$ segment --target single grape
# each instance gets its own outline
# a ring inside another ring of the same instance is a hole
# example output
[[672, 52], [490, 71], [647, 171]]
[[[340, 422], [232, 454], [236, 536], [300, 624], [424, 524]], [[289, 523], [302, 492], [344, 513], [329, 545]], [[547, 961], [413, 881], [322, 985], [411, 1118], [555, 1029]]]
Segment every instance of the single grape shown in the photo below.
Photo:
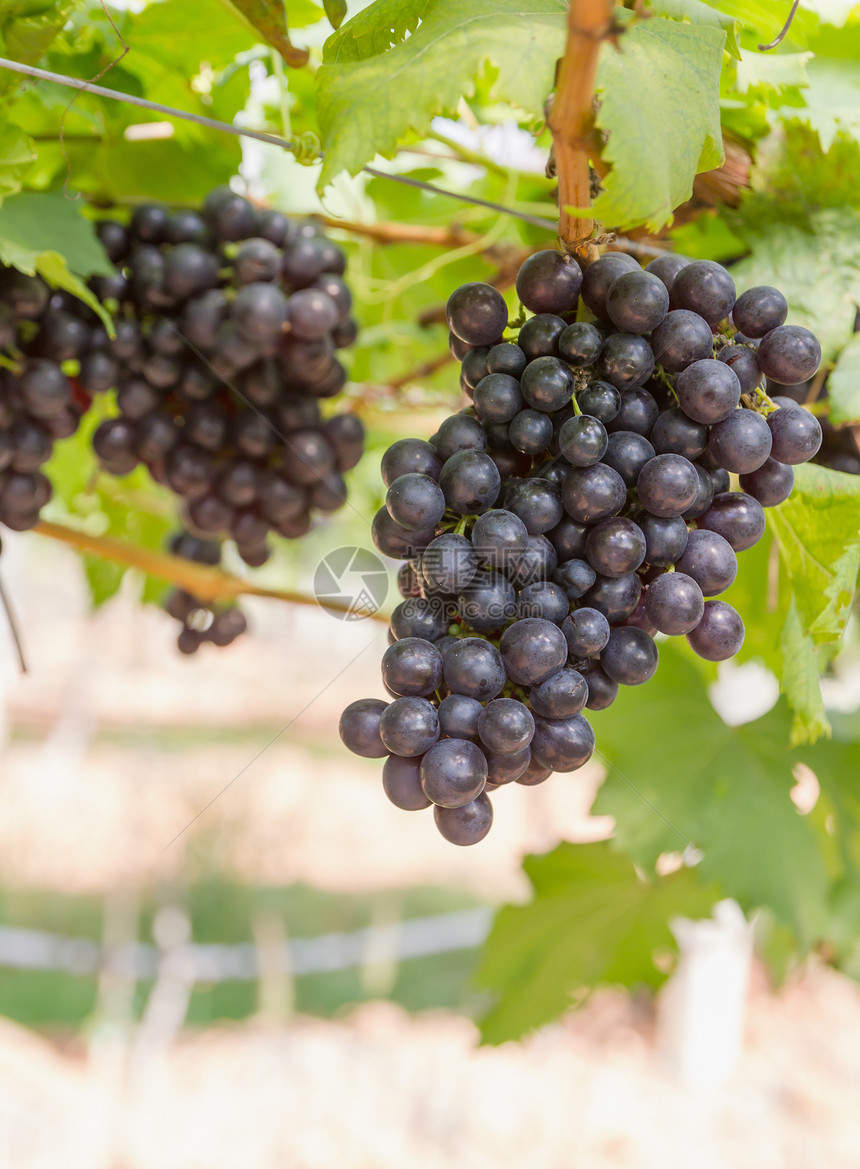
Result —
[[516, 781], [522, 785], [527, 786], [536, 786], [550, 777], [553, 773], [551, 768], [546, 768], [536, 762], [531, 756], [531, 750], [529, 749], [530, 760], [525, 770], [522, 774]]
[[516, 281], [516, 292], [521, 303], [530, 311], [536, 313], [560, 313], [575, 310], [583, 279], [582, 272], [577, 262], [571, 257], [564, 257], [554, 250], [544, 250], [529, 256], [520, 267]]
[[434, 529], [422, 530], [407, 530], [393, 520], [384, 507], [375, 514], [371, 528], [371, 536], [376, 547], [384, 555], [398, 560], [411, 558], [425, 549], [434, 537]]
[[593, 325], [586, 322], [575, 322], [565, 327], [558, 337], [558, 354], [565, 361], [576, 368], [585, 368], [594, 364], [598, 357], [603, 343], [603, 338], [599, 330]]
[[444, 493], [447, 506], [458, 515], [473, 515], [483, 513], [496, 502], [501, 486], [501, 477], [498, 469], [490, 456], [482, 452], [474, 450], [460, 450], [447, 459], [440, 473], [439, 483]]
[[781, 407], [767, 416], [767, 422], [771, 432], [772, 440], [771, 456], [780, 463], [794, 465], [808, 461], [818, 453], [822, 443], [822, 430], [817, 418], [808, 411], [798, 406]]
[[656, 452], [650, 441], [643, 436], [632, 431], [618, 430], [608, 436], [607, 448], [602, 460], [604, 464], [615, 470], [621, 477], [628, 488], [635, 487], [640, 471], [654, 456]]
[[598, 365], [599, 376], [620, 390], [643, 385], [654, 371], [655, 363], [654, 353], [648, 342], [644, 337], [631, 333], [613, 333], [605, 339], [599, 358]]
[[518, 381], [512, 376], [502, 373], [491, 373], [479, 381], [474, 392], [474, 404], [477, 415], [483, 421], [494, 423], [510, 422], [525, 406]]
[[457, 739], [467, 739], [477, 743], [478, 737], [478, 720], [484, 708], [478, 700], [463, 694], [450, 694], [440, 702], [438, 712], [442, 736]]
[[502, 574], [487, 570], [481, 570], [461, 594], [457, 597], [458, 612], [461, 619], [479, 633], [491, 633], [502, 627], [516, 614], [516, 593], [514, 587]]
[[441, 654], [432, 643], [421, 638], [407, 637], [394, 642], [384, 653], [382, 661], [382, 677], [386, 688], [400, 696], [410, 695], [428, 697], [434, 693], [442, 683], [443, 671]]
[[507, 675], [512, 681], [524, 685], [538, 685], [565, 665], [568, 654], [567, 642], [559, 628], [551, 622], [535, 618], [518, 621], [504, 631], [500, 644], [501, 655]]
[[588, 529], [586, 525], [565, 515], [557, 526], [547, 533], [548, 538], [555, 548], [559, 562], [584, 556], [587, 533]]
[[743, 551], [753, 546], [763, 535], [766, 524], [765, 516], [761, 505], [757, 499], [743, 492], [732, 492], [727, 491], [715, 495], [710, 508], [696, 521], [699, 528], [712, 531], [722, 536], [736, 552]]
[[620, 475], [609, 466], [599, 463], [593, 466], [581, 468], [571, 468], [562, 488], [562, 501], [565, 510], [571, 518], [580, 522], [590, 524], [617, 514], [625, 505], [627, 498], [626, 486]]
[[420, 638], [435, 643], [448, 633], [449, 620], [444, 602], [434, 597], [420, 597], [406, 600], [396, 606], [390, 618], [391, 631], [396, 639]]
[[483, 638], [471, 637], [459, 640], [445, 652], [443, 662], [445, 685], [455, 694], [461, 694], [483, 702], [493, 699], [502, 691], [506, 682], [505, 668], [499, 651]]
[[611, 434], [623, 431], [636, 433], [648, 438], [659, 414], [659, 407], [653, 396], [642, 387], [633, 387], [621, 393], [621, 404], [618, 412], [606, 428]]
[[446, 308], [446, 317], [449, 329], [459, 338], [471, 345], [494, 345], [501, 337], [508, 323], [508, 310], [502, 295], [488, 283], [473, 282], [463, 285], [450, 295]]
[[488, 361], [490, 350], [489, 346], [479, 346], [469, 350], [462, 359], [461, 370], [461, 386], [468, 396], [472, 396], [475, 388], [483, 378], [489, 375]]
[[682, 455], [691, 461], [703, 454], [707, 446], [709, 434], [708, 427], [702, 423], [694, 421], [679, 407], [673, 407], [661, 412], [655, 423], [650, 435], [650, 440], [657, 454], [667, 454], [672, 453]]
[[587, 606], [596, 609], [605, 616], [610, 625], [617, 625], [631, 616], [637, 607], [641, 596], [642, 584], [636, 572], [617, 578], [598, 576], [595, 584], [584, 597]]
[[544, 534], [528, 535], [528, 537], [525, 550], [516, 557], [513, 569], [509, 574], [509, 579], [518, 589], [536, 582], [546, 582], [558, 565], [558, 557], [554, 547]]
[[792, 466], [784, 464], [769, 456], [760, 468], [739, 477], [742, 490], [759, 502], [763, 508], [776, 506], [788, 499], [794, 486], [794, 471]]
[[585, 606], [575, 610], [566, 618], [561, 627], [568, 644], [570, 656], [577, 659], [591, 657], [599, 653], [608, 641], [610, 630], [609, 622], [603, 613], [594, 608]]
[[460, 846], [468, 846], [476, 844], [486, 837], [492, 825], [493, 813], [491, 801], [483, 791], [475, 800], [461, 807], [451, 809], [438, 806], [434, 807], [434, 820], [441, 835], [450, 843]]
[[586, 306], [599, 318], [607, 319], [606, 298], [610, 287], [616, 278], [626, 272], [635, 272], [640, 270], [639, 264], [633, 257], [621, 252], [613, 252], [605, 254], [587, 266], [583, 275], [581, 295]]
[[659, 657], [657, 646], [647, 632], [634, 626], [624, 626], [612, 630], [609, 640], [600, 655], [601, 668], [611, 680], [624, 685], [639, 685], [649, 680], [656, 671]]
[[420, 439], [403, 439], [396, 442], [386, 450], [381, 463], [381, 476], [386, 487], [390, 487], [394, 480], [407, 473], [416, 473], [427, 475], [437, 481], [444, 461], [430, 444]]
[[527, 357], [516, 343], [504, 342], [494, 346], [489, 350], [486, 360], [488, 374], [496, 373], [508, 375], [516, 379], [520, 378], [528, 362]]
[[573, 390], [573, 378], [568, 366], [554, 356], [543, 356], [530, 361], [522, 375], [521, 390], [524, 399], [532, 408], [549, 413], [554, 413], [570, 403]]
[[518, 751], [495, 755], [491, 754], [487, 757], [488, 769], [488, 781], [487, 790], [492, 790], [490, 784], [493, 788], [515, 782], [525, 773], [531, 762], [531, 748], [527, 746]]
[[693, 579], [682, 572], [678, 571], [661, 575], [649, 585], [645, 598], [645, 613], [656, 630], [668, 635], [687, 634], [698, 625], [704, 610], [704, 598], [700, 587]]
[[408, 473], [395, 480], [389, 488], [386, 497], [386, 508], [392, 519], [403, 527], [413, 531], [432, 528], [441, 521], [446, 509], [445, 498], [441, 488], [433, 479], [428, 476], [415, 473]]
[[479, 558], [469, 539], [462, 535], [453, 533], [445, 533], [432, 541], [423, 552], [420, 563], [422, 576], [430, 587], [442, 593], [453, 594], [460, 592], [470, 584], [478, 570]]
[[645, 559], [646, 547], [646, 538], [639, 526], [631, 520], [623, 517], [613, 517], [600, 522], [591, 529], [587, 538], [586, 553], [589, 562], [596, 572], [607, 577], [620, 577], [638, 569]]
[[698, 529], [690, 533], [684, 553], [676, 563], [677, 570], [691, 577], [699, 586], [706, 597], [717, 595], [729, 587], [737, 573], [737, 557], [729, 542], [718, 534], [707, 529]]
[[240, 336], [246, 341], [254, 345], [270, 343], [279, 337], [287, 320], [288, 301], [283, 292], [273, 285], [265, 283], [247, 284], [239, 290], [231, 306], [230, 313]]
[[571, 772], [581, 767], [591, 758], [595, 745], [594, 731], [583, 715], [579, 714], [567, 718], [549, 719], [538, 717], [535, 721], [535, 732], [531, 747], [533, 759], [540, 765], [556, 772]]
[[669, 309], [669, 293], [664, 283], [654, 274], [643, 271], [629, 271], [618, 276], [609, 287], [605, 300], [606, 312], [613, 324], [623, 332], [638, 334], [648, 334], [661, 323]]
[[425, 794], [421, 785], [420, 774], [421, 759], [414, 757], [402, 757], [391, 754], [384, 763], [382, 773], [383, 788], [389, 800], [401, 810], [410, 811], [422, 810], [431, 806], [431, 802]]
[[688, 417], [698, 423], [710, 425], [720, 422], [731, 414], [740, 405], [741, 383], [729, 364], [711, 359], [704, 359], [693, 363], [685, 368], [677, 378], [676, 391], [681, 408]]
[[593, 567], [584, 560], [572, 559], [559, 564], [552, 574], [552, 579], [563, 591], [570, 602], [578, 600], [594, 585], [597, 575]]
[[503, 755], [519, 751], [530, 744], [534, 733], [534, 719], [530, 710], [522, 703], [514, 699], [506, 698], [498, 698], [486, 704], [478, 720], [478, 730], [481, 741], [486, 749], [493, 755]]
[[723, 266], [713, 261], [701, 260], [686, 266], [676, 275], [672, 290], [672, 299], [679, 307], [697, 313], [713, 326], [727, 318], [736, 301], [736, 289], [732, 278]]
[[575, 467], [588, 467], [599, 462], [607, 450], [608, 438], [604, 425], [596, 418], [581, 414], [568, 418], [561, 427], [558, 438], [560, 450], [565, 459]]
[[508, 509], [520, 518], [531, 536], [541, 535], [555, 528], [564, 514], [562, 503], [557, 490], [551, 482], [542, 478], [533, 478], [514, 484], [506, 493], [505, 502]]
[[782, 293], [770, 286], [757, 286], [744, 292], [737, 300], [732, 311], [732, 319], [738, 331], [750, 338], [762, 338], [774, 328], [783, 325], [788, 314], [788, 304]]
[[487, 444], [486, 432], [478, 419], [467, 414], [460, 413], [451, 416], [442, 423], [437, 434], [436, 449], [443, 462], [459, 451], [470, 450], [484, 451]]
[[553, 438], [553, 424], [548, 414], [529, 408], [522, 410], [512, 418], [509, 428], [509, 438], [515, 449], [526, 454], [533, 455], [539, 454], [546, 450]]
[[582, 711], [588, 696], [588, 687], [581, 673], [573, 668], [564, 668], [531, 690], [528, 697], [535, 716], [552, 719], [573, 717]]
[[377, 699], [360, 699], [347, 706], [340, 717], [339, 730], [341, 739], [349, 751], [366, 758], [381, 758], [388, 754], [380, 736], [380, 722], [382, 714], [388, 705], [385, 701]]
[[694, 521], [708, 510], [713, 499], [714, 493], [714, 486], [710, 473], [695, 461], [693, 465], [698, 477], [699, 484], [696, 496], [693, 502], [682, 514], [684, 520], [688, 522]]
[[472, 545], [480, 561], [493, 567], [506, 571], [514, 564], [516, 556], [525, 550], [528, 533], [526, 526], [518, 516], [511, 512], [503, 509], [491, 509], [477, 519], [472, 532]]
[[727, 418], [712, 428], [709, 441], [708, 452], [717, 465], [737, 474], [746, 474], [755, 470], [762, 465], [770, 454], [772, 447], [772, 434], [765, 418], [751, 410], [742, 408], [732, 412]]
[[487, 780], [487, 761], [479, 746], [467, 740], [450, 738], [441, 740], [430, 747], [421, 761], [419, 771], [422, 789], [427, 797], [438, 806], [446, 808], [460, 808], [474, 800], [483, 790]]
[[641, 471], [637, 480], [637, 489], [641, 505], [652, 515], [663, 517], [681, 515], [695, 500], [699, 484], [698, 476], [695, 468], [689, 460], [677, 454], [659, 454], [649, 461]]
[[439, 738], [440, 732], [436, 708], [423, 697], [399, 697], [385, 707], [379, 721], [379, 735], [385, 747], [389, 753], [408, 757], [425, 754]]
[[758, 365], [755, 351], [744, 344], [726, 345], [717, 355], [717, 360], [730, 367], [738, 379], [742, 393], [747, 394], [752, 393], [760, 384], [762, 380], [762, 373]]
[[607, 709], [616, 700], [619, 690], [619, 684], [608, 677], [598, 664], [593, 664], [584, 674], [588, 690], [588, 698], [585, 708], [596, 711]]
[[529, 584], [519, 591], [516, 614], [519, 619], [534, 617], [551, 621], [559, 625], [569, 613], [569, 600], [567, 594], [559, 584], [543, 580], [539, 580]]
[[811, 378], [820, 367], [822, 354], [820, 343], [813, 333], [802, 326], [782, 326], [773, 329], [763, 337], [757, 352], [758, 365], [764, 374], [773, 381], [785, 385], [793, 385]]
[[710, 661], [724, 661], [736, 654], [743, 644], [745, 632], [743, 622], [738, 613], [726, 602], [710, 600], [706, 601], [702, 618], [696, 628], [687, 634], [687, 640], [693, 650], [701, 657]]
[[525, 321], [519, 332], [517, 343], [529, 361], [544, 356], [557, 356], [559, 351], [559, 338], [566, 328], [566, 322], [560, 317], [550, 314], [539, 314]]
[[662, 281], [671, 295], [674, 281], [680, 271], [692, 262], [689, 258], [675, 253], [666, 253], [651, 260], [644, 270]]
[[684, 309], [672, 309], [652, 333], [651, 344], [656, 361], [668, 372], [680, 372], [694, 362], [711, 357], [713, 337], [710, 325], [700, 314]]

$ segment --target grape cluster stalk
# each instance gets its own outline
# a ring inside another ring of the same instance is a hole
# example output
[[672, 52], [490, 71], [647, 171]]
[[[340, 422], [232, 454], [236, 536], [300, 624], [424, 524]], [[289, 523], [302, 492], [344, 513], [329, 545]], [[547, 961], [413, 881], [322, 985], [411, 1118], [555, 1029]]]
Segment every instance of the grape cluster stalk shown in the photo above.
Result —
[[411, 811], [430, 807], [443, 838], [466, 846], [484, 839], [492, 824], [491, 793], [512, 782], [530, 786], [583, 766], [594, 752], [595, 735], [583, 712], [607, 709], [622, 687], [646, 683], [658, 669], [658, 636], [685, 636], [695, 653], [710, 661], [728, 660], [744, 643], [740, 614], [719, 597], [735, 580], [738, 554], [753, 546], [765, 531], [765, 509], [782, 503], [792, 491], [795, 465], [815, 457], [823, 438], [817, 419], [787, 395], [770, 396], [762, 386], [795, 385], [813, 376], [822, 361], [819, 342], [807, 329], [785, 324], [789, 307], [778, 289], [762, 286], [738, 294], [730, 273], [718, 264], [665, 254], [643, 269], [629, 255], [608, 253], [582, 270], [576, 260], [547, 249], [526, 259], [515, 283], [523, 311], [513, 324], [502, 296], [488, 284], [468, 283], [452, 293], [447, 306], [451, 350], [461, 363], [461, 388], [472, 403], [444, 421], [431, 439], [400, 439], [384, 453], [381, 470], [388, 494], [371, 533], [380, 553], [403, 561], [397, 577], [403, 599], [392, 614], [381, 679], [391, 701], [363, 698], [347, 706], [339, 723], [342, 740], [356, 755], [383, 759], [383, 790], [397, 807]]

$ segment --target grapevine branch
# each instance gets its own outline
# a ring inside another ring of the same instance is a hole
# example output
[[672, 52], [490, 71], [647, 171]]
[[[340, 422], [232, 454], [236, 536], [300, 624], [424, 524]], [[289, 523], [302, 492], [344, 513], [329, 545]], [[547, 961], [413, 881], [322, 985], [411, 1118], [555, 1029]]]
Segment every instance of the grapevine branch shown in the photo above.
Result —
[[[137, 569], [187, 591], [205, 603], [213, 603], [243, 595], [267, 598], [300, 605], [319, 606], [317, 599], [297, 591], [266, 589], [218, 568], [199, 564], [173, 555], [132, 545], [108, 536], [92, 535], [70, 527], [42, 519], [34, 530], [40, 534], [73, 547], [79, 552], [92, 555], [131, 568]], [[350, 613], [350, 606], [327, 600], [324, 608], [345, 613]], [[370, 614], [373, 619], [387, 623], [388, 619], [383, 613]]]
[[594, 151], [590, 139], [594, 121], [593, 104], [595, 83], [600, 46], [612, 27], [612, 0], [571, 0], [568, 12], [568, 32], [565, 53], [559, 64], [557, 86], [547, 118], [553, 139], [556, 170], [558, 178], [559, 234], [562, 244], [573, 250], [580, 250], [593, 232], [593, 220], [571, 214], [568, 208], [583, 209], [590, 204], [590, 182], [589, 155]]

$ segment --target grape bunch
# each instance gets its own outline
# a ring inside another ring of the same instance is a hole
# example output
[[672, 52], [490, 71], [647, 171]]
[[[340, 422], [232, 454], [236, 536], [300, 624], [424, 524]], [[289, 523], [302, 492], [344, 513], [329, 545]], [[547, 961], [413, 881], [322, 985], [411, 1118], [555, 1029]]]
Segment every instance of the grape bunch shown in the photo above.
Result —
[[232, 538], [247, 565], [260, 567], [270, 556], [269, 533], [297, 539], [309, 530], [313, 512], [331, 513], [343, 505], [348, 491], [342, 474], [356, 465], [363, 451], [364, 428], [354, 413], [324, 416], [319, 403], [340, 393], [347, 375], [335, 352], [357, 336], [342, 251], [310, 224], [297, 224], [275, 210], [260, 210], [228, 188], [217, 188], [206, 197], [202, 214], [147, 204], [135, 210], [127, 227], [114, 219], [102, 219], [96, 229], [117, 273], [94, 281], [94, 291], [116, 314], [116, 338], [108, 344], [102, 388], [116, 387], [117, 416], [104, 420], [92, 437], [102, 469], [122, 477], [141, 463], [180, 498], [186, 528], [201, 538]]
[[[51, 483], [41, 469], [51, 456], [56, 441], [73, 435], [90, 401], [86, 388], [87, 374], [96, 351], [106, 336], [100, 327], [91, 327], [68, 309], [77, 302], [65, 292], [53, 293], [40, 277], [27, 275], [12, 268], [0, 268], [0, 351], [4, 360], [0, 369], [0, 522], [15, 531], [31, 530], [38, 522], [40, 510], [52, 496]], [[68, 377], [66, 362], [79, 362], [79, 378]]]
[[[205, 643], [225, 648], [248, 630], [247, 620], [239, 607], [233, 603], [213, 605], [202, 600], [184, 589], [176, 588], [169, 592], [163, 603], [166, 612], [182, 624], [177, 639], [177, 649], [184, 655], [194, 654]], [[203, 539], [181, 529], [170, 538], [169, 547], [171, 553], [197, 563], [213, 567], [221, 565], [222, 547], [220, 541]]]
[[765, 531], [765, 510], [789, 497], [796, 465], [815, 456], [822, 439], [817, 419], [788, 397], [766, 395], [761, 383], [795, 384], [813, 375], [822, 359], [817, 338], [805, 329], [784, 324], [789, 306], [776, 288], [756, 286], [738, 297], [730, 273], [717, 263], [664, 254], [643, 269], [627, 254], [608, 253], [586, 267], [551, 250], [527, 258], [515, 282], [524, 313], [511, 325], [503, 298], [490, 284], [470, 283], [453, 292], [447, 307], [451, 349], [461, 363], [461, 387], [472, 404], [445, 420], [432, 438], [395, 441], [381, 460], [387, 500], [373, 520], [373, 540], [382, 554], [403, 561], [398, 577], [402, 601], [392, 614], [381, 679], [392, 700], [362, 699], [346, 707], [339, 726], [343, 743], [360, 756], [383, 759], [383, 787], [393, 804], [409, 811], [433, 806], [436, 825], [446, 839], [461, 846], [478, 842], [492, 827], [490, 792], [511, 782], [538, 785], [555, 772], [574, 772], [591, 757], [596, 739], [583, 711], [608, 708], [622, 686], [645, 684], [658, 668], [657, 635], [685, 636], [695, 652], [709, 661], [723, 661], [738, 651], [745, 635], [741, 616], [720, 597], [737, 573], [737, 554], [753, 546]]

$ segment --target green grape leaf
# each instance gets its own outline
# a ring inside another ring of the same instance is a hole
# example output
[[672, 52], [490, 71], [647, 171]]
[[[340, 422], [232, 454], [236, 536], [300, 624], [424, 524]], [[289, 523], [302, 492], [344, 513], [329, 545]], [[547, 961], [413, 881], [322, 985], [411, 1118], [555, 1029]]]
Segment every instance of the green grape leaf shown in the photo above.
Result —
[[353, 17], [325, 42], [323, 53], [323, 64], [340, 64], [368, 59], [385, 52], [392, 47], [403, 42], [408, 34], [414, 33], [426, 11], [432, 6], [435, 0], [375, 0]]
[[700, 0], [647, 0], [646, 7], [658, 15], [678, 20], [685, 20], [694, 25], [702, 25], [722, 29], [726, 35], [726, 50], [734, 58], [741, 60], [741, 52], [737, 38], [738, 19], [734, 16], [724, 13]]
[[99, 608], [118, 594], [127, 569], [123, 566], [104, 559], [85, 554], [81, 558], [83, 562], [85, 577], [89, 590], [91, 607], [95, 610]]
[[[29, 5], [4, 3], [0, 9], [0, 47], [4, 56], [24, 64], [35, 64], [39, 62], [63, 28], [74, 7], [74, 0], [64, 0], [54, 3], [44, 3]], [[0, 73], [0, 96], [10, 93], [23, 84], [24, 79], [21, 75], [3, 69]]]
[[675, 948], [668, 920], [677, 915], [700, 917], [706, 915], [716, 899], [714, 890], [703, 887], [692, 870], [684, 869], [667, 878], [641, 879], [628, 858], [615, 855], [607, 842], [584, 844], [563, 844], [544, 856], [530, 856], [523, 864], [535, 894], [529, 904], [503, 907], [497, 914], [490, 934], [484, 945], [476, 975], [478, 985], [495, 993], [497, 1001], [480, 1021], [482, 1041], [495, 1044], [515, 1039], [555, 1018], [584, 997], [584, 991], [600, 984], [657, 987], [667, 976], [654, 964], [655, 951]]
[[0, 130], [0, 199], [13, 195], [21, 189], [23, 173], [37, 156], [33, 140], [14, 125], [7, 123]]
[[780, 638], [779, 646], [782, 663], [780, 685], [794, 713], [789, 745], [796, 746], [804, 742], [813, 743], [831, 731], [830, 723], [825, 713], [820, 683], [820, 665], [815, 643], [810, 635], [804, 630], [795, 600], [792, 598]]
[[804, 88], [810, 85], [806, 64], [815, 56], [812, 52], [792, 53], [755, 52], [748, 50], [742, 50], [736, 71], [736, 89], [738, 93], [746, 94], [752, 89], [765, 88], [779, 91], [789, 88]]
[[829, 374], [827, 383], [830, 408], [830, 418], [835, 423], [856, 422], [860, 417], [860, 333], [853, 334], [837, 358], [835, 366]]
[[597, 127], [610, 135], [603, 156], [612, 168], [590, 213], [606, 225], [622, 230], [643, 224], [655, 232], [672, 220], [674, 209], [690, 197], [695, 174], [718, 167], [723, 159], [719, 104], [719, 83], [725, 32], [718, 28], [683, 24], [656, 18], [633, 25], [619, 39], [619, 49], [604, 45], [598, 67], [597, 90], [601, 102], [597, 117]]
[[[317, 73], [317, 108], [325, 154], [319, 185], [321, 190], [343, 170], [355, 174], [377, 154], [391, 157], [407, 133], [426, 134], [434, 115], [454, 111], [462, 96], [475, 93], [475, 79], [489, 63], [496, 74], [491, 93], [516, 105], [535, 120], [542, 117], [544, 104], [553, 84], [555, 62], [563, 45], [566, 7], [562, 0], [531, 0], [524, 6], [521, 0], [475, 0], [466, 7], [458, 0], [438, 0], [425, 8], [424, 19], [411, 35], [380, 55], [323, 66]], [[336, 36], [346, 37], [351, 21]]]
[[[678, 851], [688, 840], [702, 851], [701, 880], [715, 882], [748, 911], [765, 904], [807, 946], [822, 934], [828, 877], [816, 827], [810, 819], [799, 815], [790, 798], [793, 766], [801, 759], [813, 767], [817, 747], [788, 750], [791, 716], [784, 700], [759, 720], [739, 726], [728, 727], [712, 708], [698, 667], [671, 644], [662, 645], [659, 670], [647, 687], [622, 691], [614, 705], [594, 719], [599, 749], [611, 766], [593, 811], [616, 817], [615, 846], [651, 872], [661, 852]], [[666, 714], [671, 711], [671, 746], [667, 749]]]
[[777, 508], [768, 509], [768, 522], [779, 545], [782, 561], [786, 569], [802, 626], [817, 645], [839, 639], [847, 622], [860, 568], [860, 478], [813, 464], [802, 464], [795, 468], [795, 487], [791, 497]]
[[815, 54], [808, 64], [809, 89], [804, 93], [804, 108], [788, 107], [780, 112], [784, 118], [794, 117], [809, 124], [818, 134], [824, 152], [828, 151], [841, 131], [860, 141], [860, 27], [854, 24], [840, 29], [826, 27], [809, 43]]
[[821, 342], [825, 361], [832, 359], [853, 333], [857, 305], [860, 301], [860, 212], [848, 207], [808, 210], [805, 225], [777, 219], [773, 200], [759, 203], [756, 221], [738, 228], [752, 252], [732, 270], [739, 289], [762, 284], [773, 284], [784, 293], [790, 305], [789, 322], [803, 325], [815, 332]]
[[340, 28], [346, 16], [347, 10], [346, 0], [323, 0], [324, 7], [326, 16], [332, 28], [336, 30]]

